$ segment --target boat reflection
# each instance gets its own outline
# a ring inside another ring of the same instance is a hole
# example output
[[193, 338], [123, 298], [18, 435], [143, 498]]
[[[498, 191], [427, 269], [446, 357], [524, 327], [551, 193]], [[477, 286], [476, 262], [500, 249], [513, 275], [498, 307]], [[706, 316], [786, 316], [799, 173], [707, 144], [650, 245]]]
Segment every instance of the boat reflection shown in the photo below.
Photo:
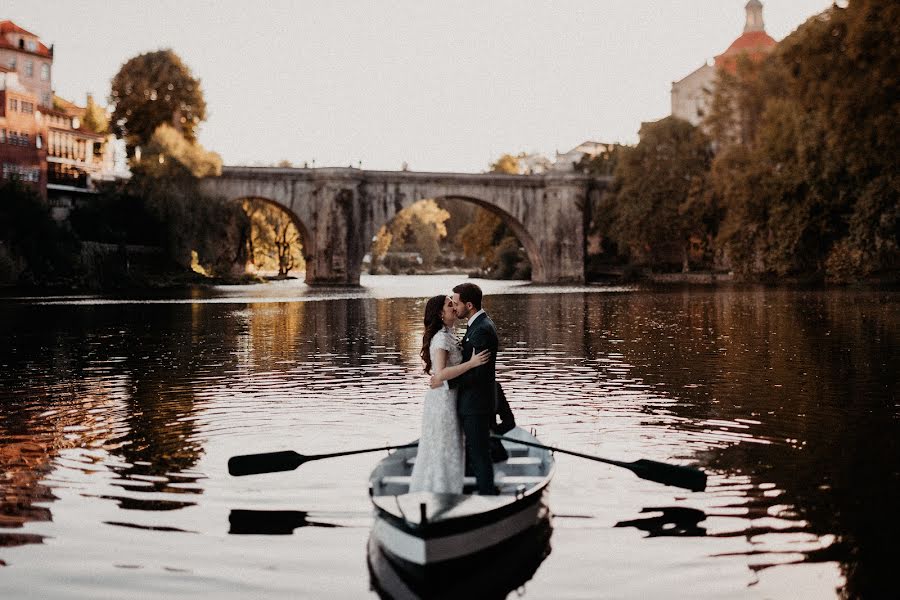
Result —
[[415, 565], [388, 555], [371, 535], [368, 542], [368, 564], [371, 588], [383, 599], [445, 599], [471, 597], [490, 599], [502, 599], [522, 587], [533, 577], [540, 565], [551, 552], [550, 540], [552, 527], [549, 515], [531, 528], [495, 547], [483, 552], [463, 558], [433, 565]]

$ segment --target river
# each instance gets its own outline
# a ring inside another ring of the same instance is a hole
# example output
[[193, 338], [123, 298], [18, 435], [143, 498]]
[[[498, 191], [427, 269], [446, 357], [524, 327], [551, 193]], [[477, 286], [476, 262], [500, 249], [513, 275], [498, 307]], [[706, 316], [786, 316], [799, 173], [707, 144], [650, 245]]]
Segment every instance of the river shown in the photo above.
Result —
[[[204, 597], [377, 598], [367, 565], [366, 543], [372, 521], [366, 477], [382, 454], [367, 454], [309, 463], [292, 472], [230, 478], [225, 463], [234, 454], [290, 449], [306, 454], [406, 442], [417, 437], [425, 380], [418, 357], [425, 297], [447, 291], [460, 279], [447, 276], [364, 276], [362, 289], [312, 289], [297, 281], [137, 296], [0, 297], [0, 594], [7, 598], [141, 598]], [[710, 475], [707, 491], [693, 493], [640, 479], [627, 471], [559, 453], [549, 503], [553, 515], [549, 554], [512, 598], [777, 598], [898, 597], [894, 546], [900, 539], [900, 406], [897, 395], [900, 293], [854, 289], [797, 290], [756, 287], [541, 287], [518, 282], [478, 281], [502, 338], [497, 370], [519, 424], [536, 430], [542, 440], [563, 448], [629, 461], [643, 458], [702, 467]], [[234, 526], [234, 515], [277, 510], [291, 522], [279, 534]]]

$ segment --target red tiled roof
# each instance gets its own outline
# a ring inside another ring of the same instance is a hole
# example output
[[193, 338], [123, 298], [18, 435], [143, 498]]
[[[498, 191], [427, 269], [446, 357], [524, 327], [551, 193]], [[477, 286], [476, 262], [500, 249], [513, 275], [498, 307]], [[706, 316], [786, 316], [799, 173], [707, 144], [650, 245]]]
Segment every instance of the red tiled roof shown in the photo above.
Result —
[[51, 58], [52, 54], [49, 48], [39, 40], [37, 40], [37, 49], [33, 52], [19, 48], [17, 44], [13, 44], [6, 39], [6, 34], [13, 33], [35, 37], [39, 37], [34, 34], [20, 27], [10, 20], [0, 21], [0, 47], [32, 53]]
[[754, 61], [758, 60], [770, 52], [778, 43], [764, 31], [752, 31], [744, 33], [733, 42], [726, 51], [715, 57], [715, 67], [733, 73], [736, 69], [738, 56], [744, 54]]
[[0, 21], [0, 33], [4, 34], [9, 33], [18, 33], [32, 36], [37, 37], [36, 35], [20, 27], [13, 22], [9, 20]]
[[730, 56], [744, 52], [767, 51], [777, 45], [776, 41], [764, 31], [751, 31], [743, 34], [735, 40], [721, 56]]

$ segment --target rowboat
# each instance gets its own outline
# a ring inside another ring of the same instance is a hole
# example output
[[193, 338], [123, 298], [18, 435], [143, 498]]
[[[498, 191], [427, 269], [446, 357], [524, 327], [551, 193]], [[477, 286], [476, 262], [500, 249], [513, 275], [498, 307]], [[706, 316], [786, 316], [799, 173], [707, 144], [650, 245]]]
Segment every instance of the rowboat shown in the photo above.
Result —
[[430, 572], [447, 571], [446, 567], [455, 563], [477, 561], [483, 555], [499, 548], [545, 522], [549, 522], [549, 511], [546, 500], [549, 485], [555, 470], [555, 459], [549, 450], [516, 443], [521, 441], [539, 444], [536, 436], [518, 427], [505, 434], [503, 444], [509, 456], [507, 460], [494, 464], [496, 484], [501, 492], [495, 496], [474, 495], [475, 477], [465, 477], [464, 494], [409, 493], [409, 485], [417, 449], [413, 447], [399, 449], [380, 461], [370, 476], [370, 497], [376, 514], [369, 544], [388, 557], [401, 571], [424, 577]]

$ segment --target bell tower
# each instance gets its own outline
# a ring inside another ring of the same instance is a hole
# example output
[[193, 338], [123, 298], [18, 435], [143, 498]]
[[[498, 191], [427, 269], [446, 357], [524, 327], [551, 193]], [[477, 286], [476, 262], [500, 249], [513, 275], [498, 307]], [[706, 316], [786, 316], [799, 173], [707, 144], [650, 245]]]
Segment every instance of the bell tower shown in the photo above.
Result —
[[744, 29], [744, 33], [759, 31], [763, 31], [765, 30], [762, 12], [763, 10], [763, 6], [760, 0], [749, 0], [745, 6], [746, 16], [746, 21]]

